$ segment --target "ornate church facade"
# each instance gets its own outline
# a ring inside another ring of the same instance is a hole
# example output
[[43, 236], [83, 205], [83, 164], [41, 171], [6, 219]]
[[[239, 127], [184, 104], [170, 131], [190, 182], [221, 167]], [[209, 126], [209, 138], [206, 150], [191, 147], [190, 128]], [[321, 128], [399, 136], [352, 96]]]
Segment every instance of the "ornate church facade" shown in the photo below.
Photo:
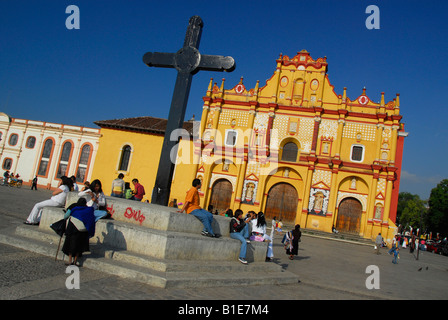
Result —
[[198, 138], [194, 142], [194, 152], [179, 151], [171, 196], [181, 203], [193, 177], [202, 179], [201, 205], [206, 208], [211, 204], [216, 210], [234, 209], [263, 211], [268, 218], [275, 218], [307, 228], [331, 232], [333, 227], [342, 232], [358, 234], [367, 238], [374, 238], [380, 231], [386, 239], [394, 236], [404, 138], [407, 134], [401, 121], [399, 95], [392, 101], [384, 102], [384, 92], [373, 97], [378, 103], [368, 96], [365, 89], [355, 99], [350, 99], [345, 88], [341, 94], [336, 93], [328, 78], [326, 58], [313, 59], [307, 51], [303, 50], [292, 57], [281, 55], [276, 61], [276, 70], [261, 88], [257, 80], [255, 88], [247, 89], [242, 80], [231, 89], [224, 89], [224, 78], [220, 86], [211, 80], [205, 96]]

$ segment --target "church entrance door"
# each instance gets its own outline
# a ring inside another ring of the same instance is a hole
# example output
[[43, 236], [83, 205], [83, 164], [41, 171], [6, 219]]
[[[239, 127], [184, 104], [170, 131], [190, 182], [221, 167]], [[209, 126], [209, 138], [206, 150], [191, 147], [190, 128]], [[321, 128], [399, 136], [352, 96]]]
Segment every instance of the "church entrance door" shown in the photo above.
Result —
[[221, 179], [216, 181], [213, 185], [209, 204], [213, 206], [213, 210], [218, 210], [218, 212], [224, 211], [230, 207], [230, 205], [232, 194], [232, 185], [227, 179]]
[[265, 210], [265, 215], [267, 219], [271, 219], [276, 216], [277, 219], [282, 219], [283, 222], [290, 222], [294, 223], [296, 217], [298, 201], [298, 196], [297, 192], [295, 188], [289, 184], [285, 183], [279, 183], [270, 188], [268, 193]]
[[337, 230], [341, 232], [346, 233], [358, 234], [360, 230], [360, 223], [362, 212], [362, 204], [357, 200], [353, 198], [348, 198], [341, 201], [339, 205], [336, 227]]

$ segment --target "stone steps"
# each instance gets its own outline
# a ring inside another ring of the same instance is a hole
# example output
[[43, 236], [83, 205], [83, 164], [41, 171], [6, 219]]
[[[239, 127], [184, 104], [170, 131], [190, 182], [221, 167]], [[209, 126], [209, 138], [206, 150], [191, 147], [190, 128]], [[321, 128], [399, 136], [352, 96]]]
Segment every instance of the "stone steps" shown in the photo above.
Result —
[[[275, 285], [297, 283], [298, 277], [290, 272], [283, 270], [281, 266], [271, 262], [256, 262], [244, 265], [236, 261], [226, 261], [222, 262], [214, 261], [190, 261], [162, 260], [131, 253], [127, 251], [118, 251], [95, 244], [91, 244], [91, 252], [84, 254], [80, 261], [84, 267], [161, 288], [182, 288], [203, 287], [264, 285], [268, 284]], [[59, 236], [46, 231], [41, 231], [34, 227], [19, 226], [13, 236], [0, 235], [0, 242], [54, 258], [59, 241]], [[59, 251], [57, 259], [67, 261], [63, 254]]]
[[302, 231], [302, 235], [322, 238], [325, 239], [340, 241], [348, 242], [356, 244], [372, 246], [374, 245], [374, 241], [371, 240], [360, 236], [355, 234], [339, 233], [330, 233], [318, 230], [310, 229], [301, 229]]
[[[272, 262], [264, 262], [268, 243], [252, 242], [248, 245], [247, 258], [249, 264], [244, 265], [237, 261], [240, 246], [240, 242], [230, 238], [224, 229], [229, 227], [229, 218], [217, 216], [213, 225], [214, 230], [223, 229], [223, 236], [217, 239], [201, 236], [202, 223], [193, 216], [172, 212], [172, 208], [144, 204], [126, 200], [108, 198], [108, 204], [117, 209], [121, 206], [130, 206], [127, 212], [140, 210], [140, 215], [145, 215], [144, 223], [140, 224], [139, 220], [131, 221], [124, 215], [114, 214], [113, 220], [99, 220], [96, 225], [96, 234], [90, 241], [90, 252], [83, 255], [80, 262], [85, 267], [162, 288], [175, 287], [181, 288], [230, 286], [297, 283], [299, 277]], [[44, 208], [39, 226], [18, 226], [15, 231], [0, 236], [0, 242], [54, 258], [60, 238], [49, 226], [63, 217], [62, 208]], [[58, 252], [58, 260], [64, 259], [62, 252]]]
[[[211, 238], [203, 236], [199, 233], [202, 229], [191, 228], [186, 232], [158, 230], [126, 222], [113, 220], [105, 220], [101, 219], [96, 224], [96, 229], [95, 236], [90, 240], [94, 243], [100, 243], [111, 248], [118, 250], [122, 250], [155, 258], [164, 259], [218, 261], [237, 261], [240, 247], [240, 242], [224, 235], [220, 238]], [[50, 224], [61, 219], [63, 215], [62, 209], [49, 207], [44, 209], [40, 223], [39, 230], [51, 232]], [[263, 242], [252, 242], [248, 247], [246, 259], [250, 262], [264, 262], [268, 244]], [[186, 221], [192, 225], [199, 220], [193, 216], [176, 214], [174, 221], [180, 218], [179, 224]]]

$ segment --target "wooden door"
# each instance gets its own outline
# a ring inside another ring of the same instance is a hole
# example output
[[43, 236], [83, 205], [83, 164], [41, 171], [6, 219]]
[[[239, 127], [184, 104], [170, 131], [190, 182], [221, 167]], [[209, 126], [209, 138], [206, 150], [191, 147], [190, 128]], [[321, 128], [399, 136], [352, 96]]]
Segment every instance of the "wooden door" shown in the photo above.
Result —
[[362, 212], [362, 204], [357, 200], [353, 198], [349, 198], [342, 200], [339, 206], [336, 227], [337, 230], [344, 233], [349, 233], [358, 234], [360, 229], [360, 225]]
[[265, 215], [267, 219], [272, 219], [274, 216], [278, 219], [282, 219], [283, 222], [294, 222], [296, 217], [298, 200], [297, 190], [289, 184], [285, 183], [280, 183], [273, 186], [269, 191], [267, 198], [265, 210]]
[[230, 205], [232, 194], [232, 185], [229, 181], [224, 179], [220, 179], [213, 184], [210, 201], [209, 200], [209, 204], [213, 206], [213, 211], [218, 210], [218, 212], [224, 211], [230, 207]]

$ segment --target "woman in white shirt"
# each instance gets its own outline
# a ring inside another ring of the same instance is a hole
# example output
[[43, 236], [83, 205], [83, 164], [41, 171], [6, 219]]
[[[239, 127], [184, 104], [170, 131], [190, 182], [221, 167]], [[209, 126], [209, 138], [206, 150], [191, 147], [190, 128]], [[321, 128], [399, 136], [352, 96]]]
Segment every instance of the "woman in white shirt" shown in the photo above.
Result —
[[272, 260], [274, 256], [273, 251], [273, 246], [271, 237], [266, 234], [266, 222], [265, 218], [264, 213], [260, 211], [256, 216], [256, 218], [251, 220], [252, 226], [252, 234], [255, 236], [262, 237], [263, 241], [268, 242], [269, 242], [268, 247], [266, 258], [266, 261], [270, 261]]
[[42, 209], [45, 207], [64, 207], [66, 199], [68, 193], [71, 189], [73, 185], [72, 180], [65, 176], [61, 176], [61, 181], [57, 189], [53, 192], [52, 197], [48, 200], [43, 201], [36, 204], [35, 205], [32, 210], [24, 224], [31, 225], [39, 225], [42, 213]]
[[102, 190], [102, 186], [101, 181], [97, 179], [92, 181], [89, 188], [85, 190], [78, 193], [78, 196], [87, 199], [87, 206], [93, 207], [95, 211], [94, 214], [97, 221], [103, 217], [107, 216], [106, 199], [105, 195]]

